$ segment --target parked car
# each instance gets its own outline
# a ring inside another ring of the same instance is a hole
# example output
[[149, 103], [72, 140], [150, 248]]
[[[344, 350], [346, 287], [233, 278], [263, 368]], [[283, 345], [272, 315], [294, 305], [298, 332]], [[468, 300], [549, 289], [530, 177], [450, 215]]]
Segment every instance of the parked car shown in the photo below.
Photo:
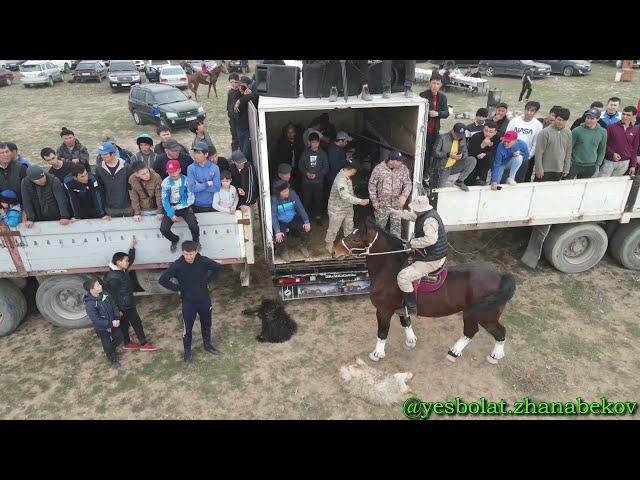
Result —
[[144, 69], [145, 75], [149, 82], [159, 82], [159, 68], [163, 66], [167, 66], [171, 65], [170, 60], [148, 60]]
[[441, 69], [447, 66], [451, 69], [458, 67], [474, 67], [479, 65], [480, 60], [445, 60], [439, 64]]
[[14, 78], [14, 74], [9, 70], [5, 68], [0, 68], [0, 86], [8, 86], [12, 84]]
[[138, 71], [143, 71], [145, 67], [146, 64], [144, 60], [132, 60], [136, 67]]
[[[632, 60], [632, 68], [640, 68], [640, 60]], [[616, 68], [622, 68], [622, 60], [616, 60]]]
[[155, 123], [155, 119], [150, 115], [150, 110], [154, 104], [158, 104], [163, 122], [171, 126], [182, 126], [189, 125], [193, 120], [207, 118], [203, 107], [178, 89], [170, 85], [146, 84], [131, 87], [128, 103], [128, 107], [136, 124]]
[[59, 67], [62, 72], [65, 73], [71, 70], [71, 67], [73, 60], [49, 60], [50, 62]]
[[187, 60], [187, 64], [188, 63], [195, 69], [193, 70], [199, 71], [201, 70], [201, 66], [203, 62], [206, 63], [208, 69], [210, 70], [216, 67], [218, 63], [214, 60]]
[[178, 88], [188, 88], [188, 78], [186, 73], [182, 67], [178, 65], [171, 65], [169, 66], [160, 67], [159, 82], [162, 84], [170, 85], [174, 86]]
[[230, 73], [232, 72], [247, 73], [250, 71], [249, 64], [249, 60], [227, 60], [227, 68]]
[[74, 71], [80, 61], [82, 60], [71, 60], [71, 61], [70, 69]]
[[55, 82], [63, 82], [63, 77], [62, 73], [58, 67], [49, 61], [28, 61], [20, 64], [20, 75], [22, 84], [26, 87], [39, 84], [44, 85], [53, 86]]
[[6, 60], [5, 62], [4, 60], [5, 66], [5, 68], [9, 69], [11, 71], [19, 71], [19, 66], [28, 60]]
[[591, 73], [591, 62], [587, 60], [537, 60], [535, 61], [550, 65], [552, 74], [561, 74], [568, 77], [575, 75], [586, 75]]
[[111, 88], [115, 89], [119, 87], [128, 87], [141, 83], [141, 76], [132, 60], [111, 60], [107, 75]]
[[98, 60], [81, 60], [76, 67], [74, 71], [74, 78], [76, 82], [80, 83], [86, 80], [97, 80], [99, 83], [107, 74], [107, 70], [104, 64]]
[[534, 78], [548, 77], [551, 73], [551, 69], [550, 65], [543, 63], [538, 63], [531, 60], [480, 60], [479, 65], [480, 69], [488, 76], [500, 75], [522, 77], [526, 69], [532, 66], [538, 67], [534, 74]]

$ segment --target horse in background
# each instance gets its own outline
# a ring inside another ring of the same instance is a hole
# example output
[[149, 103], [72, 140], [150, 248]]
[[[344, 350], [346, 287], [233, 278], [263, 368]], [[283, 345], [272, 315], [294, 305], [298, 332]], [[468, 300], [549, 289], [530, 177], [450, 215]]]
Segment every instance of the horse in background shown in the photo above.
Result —
[[207, 75], [203, 74], [201, 70], [197, 70], [194, 74], [187, 74], [189, 89], [194, 93], [196, 101], [198, 99], [197, 95], [198, 87], [202, 84], [209, 86], [207, 96], [209, 99], [212, 86], [214, 90], [215, 97], [218, 98], [216, 87], [216, 83], [221, 73], [229, 73], [223, 60], [214, 68], [209, 70]]
[[[439, 289], [426, 293], [418, 292], [417, 300], [418, 315], [428, 317], [443, 317], [463, 311], [463, 334], [449, 351], [446, 358], [454, 363], [482, 325], [494, 338], [495, 344], [492, 353], [486, 357], [488, 363], [496, 364], [503, 358], [506, 330], [499, 320], [507, 302], [513, 297], [516, 287], [515, 279], [511, 275], [498, 272], [482, 265], [463, 264], [449, 268], [446, 278]], [[334, 243], [335, 256], [365, 255], [371, 283], [370, 298], [376, 309], [378, 328], [376, 349], [368, 355], [373, 362], [385, 358], [385, 345], [392, 315], [397, 311], [405, 334], [404, 349], [413, 349], [418, 341], [411, 326], [411, 318], [405, 312], [403, 295], [397, 284], [397, 276], [401, 269], [406, 266], [408, 257], [402, 240], [376, 226], [372, 219], [367, 219], [363, 228], [358, 229], [340, 241]]]

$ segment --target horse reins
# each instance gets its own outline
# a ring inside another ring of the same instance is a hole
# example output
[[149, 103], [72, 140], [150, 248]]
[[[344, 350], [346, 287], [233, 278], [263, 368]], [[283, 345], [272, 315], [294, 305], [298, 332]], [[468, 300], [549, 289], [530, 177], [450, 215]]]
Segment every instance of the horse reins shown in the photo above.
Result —
[[[370, 253], [370, 249], [374, 244], [379, 236], [379, 232], [376, 232], [376, 235], [373, 240], [368, 246], [364, 248], [356, 247], [351, 248], [347, 247], [344, 241], [344, 237], [341, 241], [343, 247], [347, 250], [349, 255], [360, 256], [364, 256], [385, 255], [399, 253], [408, 252], [413, 249], [396, 250], [387, 252], [382, 252]], [[358, 250], [362, 250], [362, 253], [358, 253], [354, 254], [353, 252]]]

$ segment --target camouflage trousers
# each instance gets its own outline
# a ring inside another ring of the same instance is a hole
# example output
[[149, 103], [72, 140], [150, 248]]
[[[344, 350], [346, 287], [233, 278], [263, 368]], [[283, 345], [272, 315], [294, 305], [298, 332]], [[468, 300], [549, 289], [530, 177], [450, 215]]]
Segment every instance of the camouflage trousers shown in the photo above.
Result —
[[353, 208], [349, 211], [337, 211], [328, 210], [329, 224], [325, 239], [325, 243], [329, 244], [329, 243], [333, 244], [341, 227], [342, 227], [343, 233], [345, 237], [352, 233], [354, 228], [353, 213]]
[[413, 292], [413, 287], [412, 282], [419, 279], [428, 274], [440, 268], [445, 263], [446, 258], [433, 261], [415, 261], [410, 265], [399, 272], [397, 276], [397, 282], [400, 289], [404, 292], [408, 293]]
[[401, 218], [397, 216], [391, 215], [387, 212], [382, 210], [375, 210], [374, 214], [377, 226], [381, 228], [386, 229], [387, 223], [390, 222], [390, 232], [397, 237], [401, 237]]

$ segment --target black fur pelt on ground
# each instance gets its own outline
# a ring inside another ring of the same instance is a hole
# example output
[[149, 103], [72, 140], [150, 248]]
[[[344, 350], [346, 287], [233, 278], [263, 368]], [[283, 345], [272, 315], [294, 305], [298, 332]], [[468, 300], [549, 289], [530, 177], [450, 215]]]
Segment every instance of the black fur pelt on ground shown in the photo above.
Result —
[[255, 309], [245, 309], [242, 313], [246, 315], [255, 315], [260, 318], [262, 325], [260, 334], [256, 337], [258, 341], [263, 342], [280, 343], [289, 340], [297, 331], [297, 324], [288, 314], [285, 310], [282, 300], [264, 299], [259, 307]]

